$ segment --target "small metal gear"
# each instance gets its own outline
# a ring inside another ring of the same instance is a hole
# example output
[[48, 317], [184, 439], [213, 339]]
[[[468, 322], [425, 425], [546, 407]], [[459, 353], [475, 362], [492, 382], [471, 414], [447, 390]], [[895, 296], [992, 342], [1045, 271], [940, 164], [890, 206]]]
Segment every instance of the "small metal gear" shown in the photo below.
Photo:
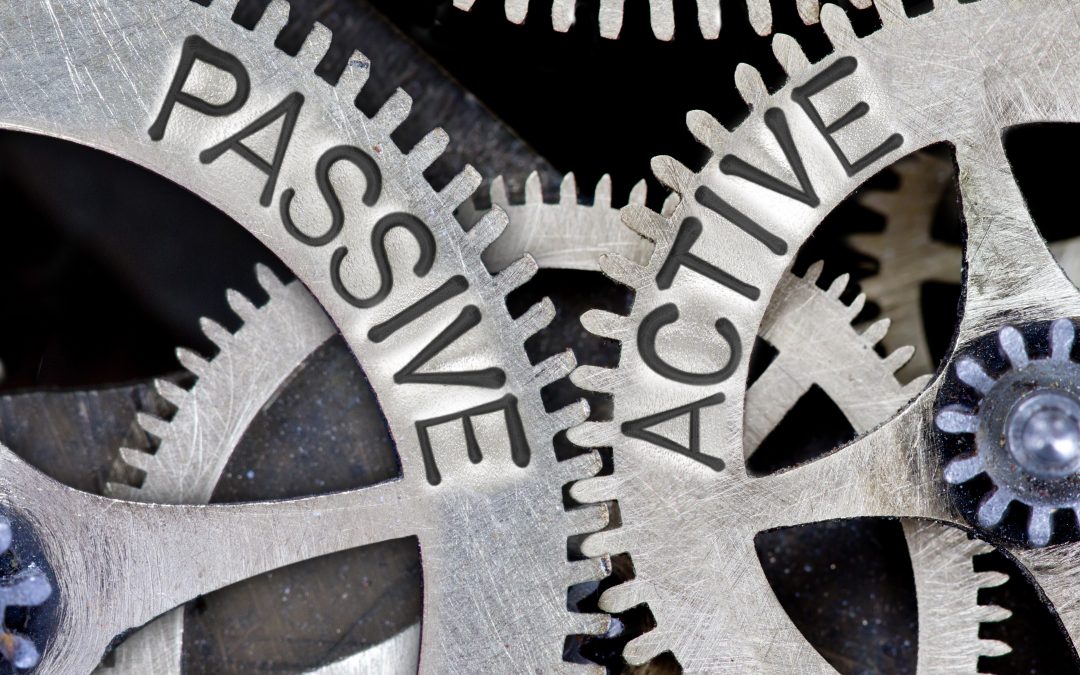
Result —
[[[1049, 352], [1033, 359], [1024, 335], [1016, 327], [1006, 326], [997, 331], [997, 343], [1008, 364], [1002, 372], [992, 376], [986, 363], [980, 360], [977, 346], [967, 349], [955, 362], [939, 395], [939, 406], [934, 425], [945, 434], [970, 436], [974, 451], [952, 459], [944, 470], [945, 481], [955, 486], [985, 473], [993, 483], [993, 490], [979, 505], [975, 520], [978, 527], [989, 530], [999, 525], [1012, 502], [1025, 505], [1029, 511], [1026, 533], [1029, 544], [1045, 547], [1054, 532], [1052, 517], [1056, 511], [1071, 511], [1075, 520], [1080, 506], [1080, 367], [1072, 357], [1076, 328], [1070, 319], [1058, 319], [1049, 325]], [[974, 397], [974, 403], [954, 402], [955, 390], [961, 382]]]
[[[31, 669], [39, 664], [40, 654], [33, 640], [7, 627], [5, 614], [8, 607], [20, 607], [31, 608], [41, 606], [52, 595], [53, 589], [48, 577], [44, 571], [33, 563], [21, 568], [15, 562], [16, 568], [14, 572], [0, 576], [0, 657], [17, 669]], [[0, 515], [0, 556], [10, 556], [14, 537], [12, 522], [7, 516]]]

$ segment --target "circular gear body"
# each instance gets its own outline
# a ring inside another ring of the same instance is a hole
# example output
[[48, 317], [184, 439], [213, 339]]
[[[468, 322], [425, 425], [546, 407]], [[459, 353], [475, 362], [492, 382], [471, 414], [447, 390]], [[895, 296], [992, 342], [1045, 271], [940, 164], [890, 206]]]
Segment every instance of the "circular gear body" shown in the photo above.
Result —
[[[774, 52], [788, 74], [787, 84], [771, 94], [754, 68], [740, 66], [735, 81], [752, 113], [732, 131], [702, 111], [688, 114], [689, 129], [714, 155], [698, 173], [667, 156], [653, 160], [656, 176], [683, 198], [669, 215], [631, 206], [623, 213], [629, 226], [656, 244], [654, 256], [643, 266], [611, 254], [601, 263], [607, 275], [635, 289], [635, 303], [628, 318], [600, 312], [586, 317], [592, 333], [622, 342], [619, 369], [581, 368], [573, 378], [580, 387], [614, 394], [614, 419], [573, 429], [571, 439], [582, 445], [614, 448], [614, 475], [578, 483], [573, 494], [586, 501], [618, 499], [623, 525], [585, 540], [587, 554], [630, 552], [636, 577], [606, 592], [600, 606], [615, 613], [646, 603], [656, 619], [656, 628], [628, 644], [624, 654], [633, 664], [670, 650], [686, 672], [829, 671], [822, 658], [804, 642], [773, 596], [757, 592], [767, 584], [755, 558], [754, 535], [764, 530], [838, 518], [883, 516], [938, 520], [969, 527], [945, 494], [943, 449], [931, 437], [937, 380], [894, 416], [843, 449], [807, 464], [766, 477], [746, 472], [744, 435], [750, 350], [774, 295], [798, 250], [827, 214], [871, 175], [918, 149], [948, 140], [955, 146], [967, 233], [965, 302], [957, 336], [958, 349], [1007, 323], [1020, 323], [1080, 315], [1080, 299], [1038, 234], [1011, 173], [1000, 138], [1010, 126], [1048, 120], [1078, 121], [1080, 56], [1064, 48], [1051, 67], [1023, 46], [1034, 39], [1041, 44], [1067, 44], [1080, 30], [1071, 2], [1051, 2], [1033, 6], [994, 0], [937, 3], [934, 11], [909, 19], [901, 1], [878, 2], [882, 28], [858, 38], [842, 9], [825, 5], [820, 18], [835, 51], [811, 64], [794, 39], [775, 35]], [[1074, 582], [1076, 547], [1032, 551], [1009, 547], [1035, 577], [1072, 636], [1080, 636], [1080, 618]], [[958, 25], [979, 39], [956, 39]]]
[[288, 501], [229, 505], [150, 505], [88, 496], [52, 482], [5, 451], [0, 489], [5, 507], [40, 525], [65, 611], [42, 653], [43, 671], [90, 672], [114, 638], [203, 593], [294, 562], [383, 540], [416, 537], [423, 555], [424, 607], [420, 668], [427, 672], [536, 669], [556, 672], [577, 667], [562, 660], [566, 635], [603, 633], [609, 619], [567, 611], [566, 587], [605, 576], [607, 560], [567, 561], [567, 536], [602, 528], [608, 520], [603, 506], [565, 511], [561, 486], [600, 468], [595, 454], [557, 462], [551, 440], [561, 430], [586, 418], [584, 403], [549, 414], [539, 392], [575, 365], [568, 354], [532, 366], [522, 343], [554, 316], [551, 303], [542, 303], [515, 321], [505, 308], [505, 295], [531, 277], [536, 263], [526, 258], [493, 277], [479, 259], [506, 221], [494, 211], [466, 234], [452, 212], [474, 192], [480, 177], [470, 168], [437, 191], [422, 176], [449, 142], [437, 129], [404, 154], [390, 137], [410, 113], [410, 98], [398, 90], [369, 118], [354, 105], [372, 65], [357, 53], [333, 86], [313, 73], [330, 46], [330, 32], [318, 24], [294, 58], [272, 46], [289, 15], [286, 2], [273, 2], [253, 31], [232, 22], [235, 3], [216, 0], [207, 8], [185, 0], [170, 0], [149, 17], [142, 3], [120, 0], [103, 9], [94, 1], [0, 9], [8, 40], [0, 65], [5, 90], [35, 93], [0, 100], [0, 126], [68, 139], [114, 153], [185, 186], [232, 217], [282, 260], [318, 300], [366, 371], [396, 444], [403, 475], [365, 489]]

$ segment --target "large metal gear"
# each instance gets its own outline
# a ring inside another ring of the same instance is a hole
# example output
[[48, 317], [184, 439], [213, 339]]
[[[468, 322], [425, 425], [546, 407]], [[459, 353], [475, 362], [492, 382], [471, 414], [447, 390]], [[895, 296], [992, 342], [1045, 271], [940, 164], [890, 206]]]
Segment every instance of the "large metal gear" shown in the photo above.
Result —
[[[409, 114], [409, 97], [399, 91], [370, 119], [353, 104], [370, 71], [368, 61], [357, 54], [334, 87], [313, 74], [330, 42], [329, 32], [318, 25], [294, 58], [272, 47], [289, 11], [285, 2], [273, 2], [253, 32], [232, 22], [233, 3], [217, 0], [208, 8], [183, 0], [171, 0], [149, 19], [141, 2], [18, 6], [1, 10], [8, 43], [0, 62], [0, 77], [6, 90], [35, 92], [0, 102], [0, 126], [65, 138], [115, 153], [184, 185], [233, 217], [289, 266], [340, 329], [378, 396], [400, 457], [402, 478], [361, 490], [288, 501], [223, 505], [165, 505], [110, 500], [71, 490], [42, 475], [5, 450], [1, 501], [15, 524], [33, 528], [56, 580], [57, 602], [66, 609], [42, 630], [42, 672], [90, 672], [115, 637], [200, 594], [293, 562], [377, 541], [413, 536], [423, 552], [424, 612], [419, 663], [428, 672], [574, 668], [561, 659], [566, 635], [603, 633], [608, 618], [571, 613], [566, 607], [566, 587], [605, 575], [606, 560], [567, 561], [567, 537], [600, 528], [608, 521], [604, 507], [564, 510], [561, 486], [599, 467], [593, 454], [558, 463], [551, 444], [555, 434], [588, 414], [583, 404], [548, 414], [541, 403], [540, 389], [572, 369], [573, 359], [565, 354], [533, 367], [526, 358], [523, 341], [552, 318], [550, 303], [511, 320], [503, 299], [536, 269], [527, 258], [492, 278], [479, 259], [506, 221], [494, 211], [466, 234], [451, 215], [480, 182], [470, 169], [437, 192], [421, 176], [446, 145], [445, 135], [435, 130], [404, 155], [389, 136]], [[170, 30], [160, 30], [166, 12]]]
[[[819, 386], [834, 401], [858, 433], [866, 433], [890, 417], [929, 383], [929, 374], [902, 385], [895, 374], [914, 354], [912, 347], [901, 348], [882, 358], [874, 349], [886, 336], [890, 322], [883, 318], [860, 332], [851, 325], [867, 300], [864, 293], [848, 304], [840, 299], [850, 280], [846, 274], [833, 280], [826, 291], [818, 287], [823, 265], [815, 262], [803, 276], [787, 273], [777, 287], [758, 334], [778, 352], [747, 390], [744, 441], [748, 458], [811, 386]], [[974, 673], [980, 656], [1000, 656], [1010, 651], [1003, 642], [979, 638], [979, 624], [1005, 620], [1009, 611], [977, 602], [978, 590], [1003, 584], [1009, 578], [1004, 574], [973, 571], [973, 556], [993, 549], [955, 529], [930, 523], [903, 522], [916, 586], [919, 630], [918, 667], [922, 673]], [[647, 262], [653, 245], [622, 225], [620, 210], [611, 205], [610, 180], [606, 176], [598, 184], [592, 204], [583, 203], [572, 174], [563, 179], [558, 202], [546, 203], [541, 192], [537, 173], [529, 176], [522, 200], [510, 200], [501, 177], [494, 180], [486, 200], [506, 211], [511, 221], [501, 237], [488, 250], [485, 258], [495, 270], [529, 250], [543, 267], [585, 270], [598, 269], [600, 251], [614, 252], [636, 262]], [[647, 196], [643, 182], [631, 192], [630, 205], [644, 206]], [[468, 220], [477, 219], [479, 211], [470, 207], [464, 210]], [[669, 201], [664, 212], [673, 210], [677, 202]]]
[[[1080, 30], [1071, 2], [1027, 3], [987, 0], [975, 3], [939, 2], [934, 11], [909, 19], [901, 1], [877, 3], [883, 27], [858, 38], [842, 10], [826, 5], [821, 22], [836, 49], [812, 65], [792, 38], [776, 35], [773, 49], [789, 75], [787, 85], [770, 94], [756, 70], [740, 67], [735, 81], [753, 112], [732, 132], [701, 111], [688, 115], [690, 129], [714, 156], [697, 174], [670, 157], [653, 161], [658, 179], [684, 197], [668, 217], [635, 206], [626, 210], [628, 225], [657, 244], [655, 254], [644, 267], [613, 255], [603, 261], [604, 272], [636, 291], [630, 317], [597, 312], [586, 316], [591, 332], [622, 343], [618, 369], [583, 368], [573, 378], [581, 387], [614, 394], [614, 420], [583, 425], [570, 435], [580, 445], [614, 447], [614, 475], [580, 482], [572, 493], [582, 501], [618, 500], [623, 525], [588, 538], [583, 547], [588, 554], [630, 552], [636, 577], [604, 593], [601, 608], [618, 612], [647, 602], [657, 626], [628, 644], [624, 656], [636, 664], [669, 649], [687, 672], [829, 671], [828, 665], [799, 635], [767, 588], [752, 545], [756, 532], [831, 519], [878, 516], [936, 520], [980, 532], [1019, 559], [1053, 605], [1070, 637], [1080, 637], [1080, 616], [1074, 583], [1077, 543], [1031, 549], [975, 524], [945, 479], [946, 445], [932, 429], [941, 380], [934, 381], [896, 416], [835, 453], [781, 473], [751, 477], [745, 467], [743, 426], [750, 345], [797, 250], [827, 214], [875, 171], [921, 147], [948, 140], [955, 146], [967, 230], [965, 307], [950, 360], [1007, 323], [1022, 326], [1080, 314], [1080, 295], [1061, 271], [1032, 223], [1006, 161], [1000, 136], [1010, 126], [1049, 119], [1074, 121], [1079, 60], [1067, 49], [1056, 51], [1052, 67], [1043, 67], [1043, 52], [1030, 44], [1053, 45]], [[957, 26], [976, 38], [956, 40]]]
[[[676, 28], [673, 0], [649, 0], [651, 28], [657, 39], [667, 41], [674, 39]], [[600, 36], [611, 39], [618, 38], [623, 26], [625, 0], [602, 0], [599, 10]], [[697, 0], [699, 30], [705, 39], [715, 39], [719, 37], [721, 26], [721, 0]], [[551, 0], [551, 19], [553, 30], [566, 33], [576, 21], [578, 0]], [[768, 35], [772, 29], [772, 12], [769, 0], [745, 0], [751, 26], [761, 35]], [[530, 7], [530, 0], [504, 0], [507, 20], [517, 24], [525, 23]], [[795, 0], [795, 5], [801, 18], [808, 23], [815, 23], [818, 19], [820, 0]], [[478, 0], [454, 0], [454, 6], [465, 11], [471, 10]], [[859, 8], [870, 7], [870, 0], [853, 0], [852, 4]]]

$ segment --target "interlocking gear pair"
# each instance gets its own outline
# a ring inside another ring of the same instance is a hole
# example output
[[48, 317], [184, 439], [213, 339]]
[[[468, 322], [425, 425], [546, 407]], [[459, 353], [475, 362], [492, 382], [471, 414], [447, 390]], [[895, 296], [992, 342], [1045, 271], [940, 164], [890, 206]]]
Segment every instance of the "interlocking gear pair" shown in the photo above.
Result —
[[[967, 291], [956, 356], [1008, 323], [1026, 326], [1077, 315], [1080, 301], [1030, 223], [999, 143], [1008, 126], [1050, 118], [1069, 120], [1080, 56], [1063, 49], [1049, 70], [1025, 47], [1040, 29], [1049, 45], [1080, 30], [1067, 2], [1020, 6], [994, 0], [945, 6], [910, 20], [899, 3], [882, 3], [883, 29], [859, 40], [838, 8], [826, 5], [821, 20], [837, 50], [810, 65], [791, 38], [775, 36], [776, 53], [791, 79], [771, 95], [753, 70], [742, 67], [736, 81], [754, 112], [732, 133], [701, 112], [689, 115], [690, 127], [715, 158], [697, 175], [667, 157], [654, 162], [658, 177], [682, 197], [659, 215], [633, 204], [623, 216], [656, 247], [638, 262], [609, 255], [602, 269], [637, 291], [630, 317], [590, 313], [587, 328], [623, 342], [619, 370], [578, 369], [577, 383], [615, 394], [615, 420], [578, 426], [571, 434], [583, 446], [614, 446], [614, 475], [575, 483], [571, 493], [583, 503], [618, 499], [623, 524], [586, 540], [587, 560], [569, 561], [566, 538], [606, 526], [606, 507], [564, 508], [562, 487], [600, 468], [593, 453], [558, 463], [551, 439], [587, 416], [582, 404], [549, 415], [538, 392], [574, 367], [569, 355], [531, 366], [522, 344], [554, 315], [549, 302], [513, 320], [503, 299], [536, 269], [530, 257], [491, 277], [480, 258], [507, 221], [494, 210], [466, 233], [452, 215], [479, 184], [470, 170], [437, 192], [421, 176], [448, 141], [435, 131], [404, 155], [389, 138], [410, 108], [400, 91], [370, 120], [352, 105], [370, 66], [354, 57], [336, 87], [312, 75], [330, 37], [318, 28], [295, 58], [271, 48], [286, 8], [274, 3], [252, 35], [230, 21], [232, 6], [217, 0], [208, 8], [174, 0], [166, 33], [132, 1], [0, 9], [13, 37], [0, 68], [6, 90], [36, 93], [0, 101], [0, 124], [103, 147], [183, 184], [230, 214], [284, 261], [315, 297], [261, 274], [272, 301], [260, 309], [232, 298], [246, 326], [235, 335], [207, 327], [224, 352], [211, 363], [183, 357], [200, 381], [190, 393], [164, 384], [161, 392], [181, 410], [170, 426], [142, 421], [163, 442], [156, 457], [124, 456], [147, 473], [144, 496], [167, 505], [102, 499], [59, 486], [5, 452], [1, 475], [4, 513], [37, 534], [59, 609], [39, 637], [44, 672], [88, 672], [115, 637], [202, 593], [292, 562], [377, 541], [413, 535], [422, 549], [425, 603], [419, 665], [426, 671], [569, 670], [562, 658], [565, 635], [603, 633], [607, 619], [566, 610], [566, 588], [605, 576], [608, 553], [631, 552], [636, 577], [604, 594], [605, 611], [648, 602], [658, 626], [628, 645], [631, 662], [668, 650], [691, 672], [829, 669], [783, 615], [758, 566], [752, 537], [764, 529], [841, 517], [904, 516], [915, 567], [948, 560], [956, 572], [915, 575], [919, 592], [965, 610], [940, 625], [965, 625], [965, 641], [945, 631], [921, 631], [920, 667], [971, 672], [975, 655], [1001, 650], [977, 639], [977, 622], [1003, 616], [974, 602], [976, 589], [1002, 579], [971, 575], [970, 556], [983, 548], [955, 530], [922, 527], [920, 519], [972, 527], [946, 487], [946, 443], [933, 428], [942, 380], [902, 387], [892, 375], [909, 354], [881, 359], [872, 352], [882, 330], [856, 333], [849, 323], [858, 310], [789, 271], [794, 254], [821, 219], [868, 175], [920, 147], [943, 140], [956, 144], [968, 230]], [[375, 388], [401, 459], [402, 478], [362, 490], [285, 502], [206, 506], [207, 495], [247, 422], [333, 325], [340, 330]], [[862, 438], [834, 455], [780, 474], [751, 478], [744, 460], [798, 392], [813, 383], [831, 392]], [[1035, 550], [1001, 540], [1028, 568], [1075, 637], [1074, 544]], [[782, 354], [747, 391], [748, 351], [759, 334]], [[263, 315], [280, 312], [285, 323], [265, 338], [246, 337]], [[844, 349], [813, 349], [815, 332], [841, 341]], [[978, 42], [948, 39], [960, 24], [978, 32]], [[925, 627], [934, 624], [933, 603], [919, 603]], [[1068, 325], [1057, 322], [1052, 343], [1063, 346]], [[990, 59], [979, 47], [1010, 52], [1005, 60]], [[224, 381], [243, 371], [251, 386]], [[934, 55], [907, 68], [912, 53]]]

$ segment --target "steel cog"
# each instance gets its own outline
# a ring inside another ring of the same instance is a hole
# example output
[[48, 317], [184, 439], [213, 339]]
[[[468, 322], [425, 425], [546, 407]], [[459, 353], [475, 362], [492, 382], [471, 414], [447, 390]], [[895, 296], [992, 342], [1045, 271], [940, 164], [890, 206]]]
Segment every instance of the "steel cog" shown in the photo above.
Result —
[[[668, 156], [653, 160], [659, 180], [684, 197], [667, 216], [631, 205], [624, 213], [627, 224], [657, 245], [647, 266], [610, 255], [601, 263], [606, 274], [636, 291], [629, 318], [600, 312], [585, 316], [590, 332], [622, 343], [618, 369], [580, 368], [572, 378], [580, 387], [614, 395], [614, 420], [581, 425], [569, 437], [579, 445], [614, 448], [614, 475], [580, 482], [571, 493], [581, 501], [618, 500], [623, 525], [589, 537], [582, 548], [588, 554], [630, 552], [636, 578], [605, 593], [600, 606], [618, 612], [647, 602], [657, 627], [626, 646], [625, 658], [636, 664], [669, 649], [687, 672], [830, 671], [823, 659], [803, 641], [774, 598], [755, 591], [766, 583], [755, 559], [753, 536], [764, 530], [832, 519], [881, 516], [936, 520], [973, 528], [948, 495], [941, 445], [930, 441], [938, 380], [888, 421], [835, 453], [787, 471], [755, 478], [746, 472], [743, 432], [749, 349], [772, 298], [801, 245], [830, 211], [874, 173], [916, 149], [947, 140], [956, 148], [969, 240], [965, 305], [957, 342], [960, 348], [1008, 322], [1017, 324], [1080, 314], [1080, 298], [1041, 241], [1008, 168], [1001, 142], [1002, 129], [1025, 122], [1074, 119], [1079, 58], [1064, 49], [1050, 68], [1022, 45], [1067, 43], [1080, 32], [1072, 3], [944, 2], [928, 13], [910, 19], [901, 1], [878, 2], [883, 28], [860, 39], [842, 10], [827, 4], [820, 18], [835, 51], [812, 65], [793, 38], [776, 35], [773, 49], [790, 80], [771, 94], [754, 68], [740, 66], [735, 81], [752, 113], [731, 132], [705, 112], [688, 114], [690, 131], [715, 154], [697, 174]], [[1080, 612], [1073, 580], [1077, 544], [1032, 550], [1004, 543], [1039, 583], [1071, 636], [1080, 636]], [[979, 39], [956, 39], [957, 26]]]
[[[883, 232], [852, 234], [847, 239], [854, 249], [878, 260], [880, 266], [876, 274], [859, 282], [869, 297], [880, 305], [883, 313], [892, 319], [893, 326], [884, 342], [886, 346], [913, 345], [916, 354], [898, 373], [907, 377], [933, 372], [934, 368], [922, 319], [921, 304], [922, 284], [933, 281], [961, 285], [961, 247], [933, 239], [931, 231], [935, 210], [953, 176], [951, 163], [929, 153], [918, 152], [899, 161], [891, 169], [898, 173], [899, 185], [895, 190], [873, 190], [857, 196], [858, 203], [886, 217]], [[1048, 247], [1071, 280], [1080, 280], [1080, 237], [1051, 243]]]
[[[748, 390], [744, 441], [748, 457], [812, 384], [820, 386], [841, 409], [858, 433], [869, 431], [887, 419], [922, 390], [931, 378], [927, 374], [903, 386], [894, 374], [915, 354], [911, 347], [900, 348], [883, 358], [874, 349], [886, 337], [890, 322], [883, 318], [859, 333], [851, 324], [865, 304], [865, 293], [848, 305], [839, 300], [850, 279], [846, 274], [834, 280], [826, 291], [817, 286], [823, 264], [815, 263], [803, 277], [787, 273], [774, 294], [759, 333], [779, 353]], [[1011, 651], [1003, 642], [978, 638], [979, 624], [1004, 620], [1011, 614], [1005, 609], [977, 604], [978, 589], [997, 586], [1009, 580], [1005, 574], [973, 572], [973, 556], [993, 549], [956, 529], [914, 521], [903, 521], [916, 584], [919, 634], [919, 672], [975, 672], [979, 656], [999, 656]], [[584, 270], [598, 269], [598, 251], [613, 251], [635, 262], [647, 262], [654, 245], [622, 225], [620, 210], [611, 205], [610, 178], [601, 178], [592, 205], [583, 204], [572, 173], [564, 178], [558, 202], [544, 203], [537, 173], [528, 177], [524, 198], [519, 202], [509, 199], [502, 177], [493, 180], [487, 201], [507, 212], [510, 221], [505, 232], [488, 250], [485, 260], [494, 270], [529, 251], [542, 266]], [[630, 205], [644, 206], [647, 195], [642, 182], [630, 193]], [[478, 218], [479, 209], [466, 208], [466, 220]], [[669, 214], [678, 203], [672, 199], [663, 210]]]
[[[272, 47], [288, 16], [287, 2], [274, 1], [252, 32], [231, 21], [236, 3], [216, 0], [207, 8], [182, 0], [170, 0], [149, 18], [141, 1], [117, 0], [106, 9], [83, 0], [58, 6], [38, 5], [0, 8], [8, 44], [0, 60], [5, 88], [36, 93], [0, 101], [0, 126], [70, 139], [115, 153], [185, 186], [229, 214], [292, 269], [339, 328], [372, 384], [396, 443], [403, 477], [368, 488], [296, 500], [223, 505], [169, 505], [110, 500], [71, 490], [46, 478], [6, 450], [0, 454], [3, 507], [38, 527], [45, 559], [56, 573], [58, 601], [65, 607], [47, 633], [41, 667], [44, 672], [91, 672], [114, 638], [199, 595], [294, 562], [389, 539], [415, 536], [423, 549], [424, 608], [420, 669], [432, 672], [534, 668], [549, 671], [581, 669], [562, 660], [566, 635], [603, 633], [608, 617], [570, 613], [566, 606], [566, 587], [606, 576], [606, 559], [567, 561], [567, 537], [606, 525], [605, 507], [564, 510], [562, 487], [600, 468], [594, 453], [558, 463], [552, 437], [588, 415], [583, 402], [548, 414], [539, 391], [575, 365], [568, 353], [532, 366], [522, 344], [555, 313], [550, 303], [542, 303], [515, 321], [505, 307], [505, 295], [531, 277], [537, 266], [527, 257], [492, 277], [479, 258], [505, 225], [505, 216], [493, 211], [466, 234], [452, 212], [474, 192], [480, 177], [469, 168], [438, 191], [422, 175], [448, 145], [445, 134], [436, 129], [404, 154], [390, 136], [409, 115], [410, 98], [399, 89], [370, 119], [354, 103], [370, 72], [370, 63], [357, 53], [334, 86], [313, 74], [330, 44], [330, 31], [318, 24], [294, 58]], [[62, 49], [40, 49], [67, 35]], [[168, 14], [168, 32], [157, 19]]]
[[[675, 33], [675, 18], [673, 0], [649, 0], [651, 27], [657, 39], [665, 41], [673, 40]], [[617, 39], [623, 26], [624, 0], [602, 0], [599, 11], [599, 24], [602, 38]], [[721, 25], [721, 0], [697, 0], [699, 29], [706, 39], [715, 39], [719, 37]], [[768, 35], [772, 30], [772, 14], [769, 0], [745, 0], [751, 25], [759, 35]], [[552, 7], [551, 14], [552, 27], [558, 32], [567, 32], [575, 22], [578, 0], [551, 0]], [[506, 18], [516, 24], [524, 23], [528, 14], [531, 0], [504, 0]], [[808, 24], [817, 22], [821, 0], [795, 0], [800, 17]], [[454, 0], [454, 6], [465, 11], [471, 10], [477, 0]], [[871, 0], [852, 0], [852, 5], [860, 9], [870, 6]]]

